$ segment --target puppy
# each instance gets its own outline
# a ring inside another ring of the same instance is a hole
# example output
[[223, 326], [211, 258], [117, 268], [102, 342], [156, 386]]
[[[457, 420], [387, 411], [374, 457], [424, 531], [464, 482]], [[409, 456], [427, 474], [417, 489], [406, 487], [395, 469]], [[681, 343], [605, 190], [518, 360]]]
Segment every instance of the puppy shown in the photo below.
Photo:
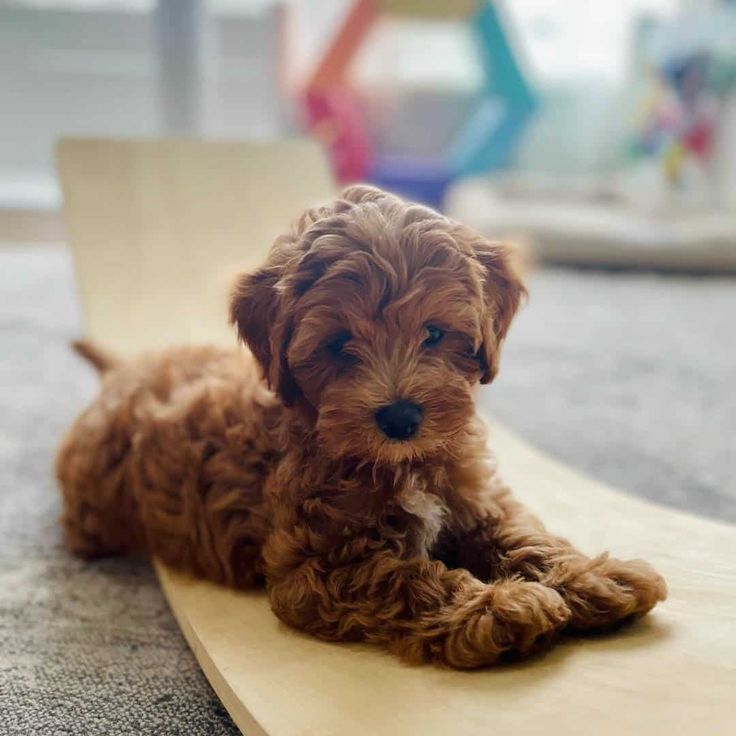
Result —
[[69, 548], [84, 556], [144, 551], [175, 567], [236, 587], [266, 585], [273, 611], [283, 621], [322, 639], [380, 642], [410, 662], [436, 662], [459, 668], [480, 667], [535, 650], [563, 630], [601, 629], [647, 612], [667, 595], [664, 580], [645, 562], [586, 557], [564, 540], [551, 534], [515, 500], [497, 476], [487, 450], [485, 429], [474, 410], [473, 387], [493, 380], [498, 368], [500, 347], [525, 291], [507, 246], [489, 241], [431, 210], [367, 186], [353, 186], [329, 205], [305, 212], [291, 232], [277, 239], [263, 268], [240, 277], [234, 289], [230, 316], [249, 352], [188, 346], [122, 363], [88, 343], [77, 348], [103, 372], [101, 393], [70, 429], [58, 453], [57, 472], [64, 499], [63, 523]]

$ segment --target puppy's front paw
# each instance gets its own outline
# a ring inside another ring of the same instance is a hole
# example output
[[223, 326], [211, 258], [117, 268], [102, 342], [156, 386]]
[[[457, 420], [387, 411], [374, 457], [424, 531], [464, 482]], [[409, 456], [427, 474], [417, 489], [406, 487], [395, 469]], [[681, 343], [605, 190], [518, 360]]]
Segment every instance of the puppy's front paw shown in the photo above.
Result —
[[558, 592], [539, 583], [512, 579], [485, 586], [467, 599], [463, 596], [456, 604], [443, 610], [439, 617], [425, 618], [412, 636], [403, 637], [394, 643], [397, 652], [411, 661], [438, 661], [455, 668], [467, 669], [497, 664], [503, 657], [527, 654], [551, 642], [556, 633], [563, 629], [570, 619], [570, 610]]
[[514, 654], [526, 654], [545, 646], [551, 641], [555, 634], [567, 625], [571, 616], [570, 609], [560, 594], [555, 590], [540, 583], [516, 580], [510, 580], [494, 585], [490, 595], [490, 609], [487, 615], [491, 617], [493, 622], [490, 633], [495, 646], [503, 653]]
[[556, 581], [548, 579], [546, 584], [552, 584], [562, 595], [572, 611], [570, 628], [580, 630], [598, 629], [612, 626], [625, 619], [644, 615], [668, 595], [665, 580], [644, 560], [621, 561], [603, 555], [578, 570], [554, 571], [550, 577], [562, 578]]

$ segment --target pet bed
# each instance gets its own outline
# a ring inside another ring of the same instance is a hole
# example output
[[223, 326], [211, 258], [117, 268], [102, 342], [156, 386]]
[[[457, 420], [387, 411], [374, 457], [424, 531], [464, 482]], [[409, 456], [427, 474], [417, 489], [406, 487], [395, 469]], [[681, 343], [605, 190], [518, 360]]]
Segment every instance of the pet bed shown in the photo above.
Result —
[[496, 184], [479, 178], [465, 180], [454, 185], [447, 194], [446, 208], [448, 215], [473, 227], [484, 235], [496, 238], [519, 237], [530, 242], [540, 259], [547, 262], [580, 266], [653, 270], [677, 272], [736, 272], [736, 215], [730, 210], [688, 210], [683, 208], [635, 207], [607, 192], [589, 192], [589, 197], [562, 194], [551, 186], [535, 192], [502, 180]]

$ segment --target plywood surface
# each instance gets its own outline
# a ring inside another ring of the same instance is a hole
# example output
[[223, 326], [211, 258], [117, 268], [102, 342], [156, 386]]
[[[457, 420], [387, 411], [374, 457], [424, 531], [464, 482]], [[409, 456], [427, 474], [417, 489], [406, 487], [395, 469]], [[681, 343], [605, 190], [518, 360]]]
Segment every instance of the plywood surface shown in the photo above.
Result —
[[[492, 443], [501, 460], [501, 470], [522, 498], [557, 532], [565, 534], [590, 554], [609, 547], [617, 556], [641, 556], [650, 560], [669, 580], [670, 599], [637, 625], [601, 639], [567, 639], [545, 657], [510, 667], [476, 672], [458, 672], [432, 667], [411, 667], [370, 646], [326, 644], [285, 628], [271, 613], [263, 593], [238, 593], [156, 567], [167, 598], [207, 676], [237, 724], [249, 735], [408, 734], [726, 734], [736, 721], [736, 529], [647, 504], [581, 476], [525, 444], [502, 427], [493, 426]], [[205, 144], [185, 141], [143, 142], [70, 141], [61, 145], [59, 158], [66, 202], [66, 220], [77, 263], [88, 334], [123, 352], [185, 340], [234, 341], [224, 321], [225, 295], [234, 270], [260, 262], [271, 240], [303, 207], [330, 196], [331, 184], [317, 151], [307, 144]]]
[[231, 344], [234, 338], [226, 320], [226, 302], [234, 273], [261, 263], [275, 236], [283, 232], [305, 207], [321, 202], [332, 194], [332, 183], [325, 163], [316, 145], [303, 141], [264, 143], [205, 142], [183, 139], [136, 141], [66, 140], [57, 145], [57, 162], [64, 195], [64, 222], [69, 243], [73, 246], [87, 334], [128, 353], [178, 342], [210, 342]]
[[603, 638], [566, 639], [544, 657], [506, 668], [471, 673], [404, 665], [382, 651], [365, 645], [324, 644], [286, 628], [270, 613], [264, 594], [232, 592], [159, 569], [161, 581], [174, 611], [206, 670], [226, 675], [218, 691], [238, 724], [248, 733], [371, 736], [375, 734], [562, 734], [618, 736], [622, 734], [725, 734], [736, 721], [736, 532], [733, 528], [656, 507], [615, 492], [572, 471], [531, 448], [503, 428], [494, 427], [491, 442], [501, 458], [501, 469], [523, 500], [542, 515], [552, 529], [565, 534], [591, 554], [607, 547], [622, 556], [643, 556], [651, 560], [669, 581], [671, 598], [638, 624]]

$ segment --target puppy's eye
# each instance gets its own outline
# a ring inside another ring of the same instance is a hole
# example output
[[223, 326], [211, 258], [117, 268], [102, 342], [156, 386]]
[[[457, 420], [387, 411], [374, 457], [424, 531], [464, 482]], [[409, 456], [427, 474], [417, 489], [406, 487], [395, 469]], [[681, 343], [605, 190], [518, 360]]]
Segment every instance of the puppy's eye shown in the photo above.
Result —
[[342, 355], [345, 346], [352, 336], [349, 332], [343, 332], [334, 336], [325, 346], [326, 351], [334, 356], [338, 356]]
[[444, 336], [444, 332], [441, 328], [431, 325], [426, 325], [426, 336], [422, 344], [424, 346], [433, 346], [438, 344]]

